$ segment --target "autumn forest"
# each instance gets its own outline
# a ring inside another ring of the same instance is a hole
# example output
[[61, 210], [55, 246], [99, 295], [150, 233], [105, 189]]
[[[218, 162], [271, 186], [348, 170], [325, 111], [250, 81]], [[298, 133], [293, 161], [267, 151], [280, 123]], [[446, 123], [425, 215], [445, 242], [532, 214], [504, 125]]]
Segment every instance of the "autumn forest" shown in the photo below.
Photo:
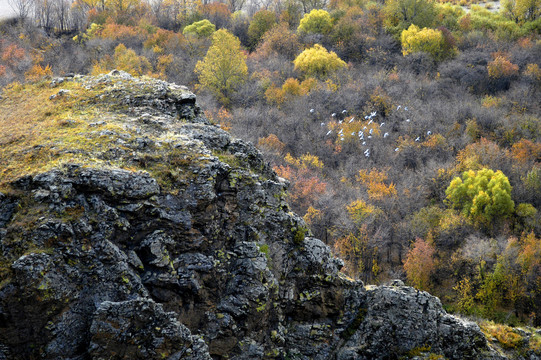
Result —
[[396, 278], [440, 297], [450, 312], [512, 324], [541, 325], [541, 0], [504, 0], [498, 4], [466, 0], [455, 1], [411, 0], [227, 0], [223, 2], [183, 0], [11, 0], [18, 17], [0, 23], [0, 88], [14, 88], [29, 83], [47, 83], [53, 77], [75, 74], [105, 74], [115, 69], [185, 85], [195, 93], [208, 119], [235, 136], [255, 143], [279, 176], [288, 181], [290, 209], [304, 217], [307, 233], [325, 241], [345, 263], [343, 270], [348, 276], [376, 285]]

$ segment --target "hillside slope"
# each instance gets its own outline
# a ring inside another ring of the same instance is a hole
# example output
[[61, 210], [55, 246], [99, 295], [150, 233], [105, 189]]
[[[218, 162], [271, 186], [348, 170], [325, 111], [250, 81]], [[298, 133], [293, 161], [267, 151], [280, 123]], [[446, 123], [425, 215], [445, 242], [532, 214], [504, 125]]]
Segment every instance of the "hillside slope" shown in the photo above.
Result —
[[138, 79], [116, 71], [99, 77], [77, 76], [34, 85], [14, 85], [3, 93], [0, 102], [0, 273], [0, 359], [386, 359], [443, 356], [450, 359], [503, 359], [491, 348], [477, 325], [446, 314], [437, 298], [395, 282], [389, 286], [367, 287], [340, 274], [341, 263], [323, 242], [310, 236], [301, 218], [291, 212], [285, 200], [286, 184], [276, 176], [253, 145], [234, 138], [205, 119], [192, 94], [184, 87], [146, 78]]

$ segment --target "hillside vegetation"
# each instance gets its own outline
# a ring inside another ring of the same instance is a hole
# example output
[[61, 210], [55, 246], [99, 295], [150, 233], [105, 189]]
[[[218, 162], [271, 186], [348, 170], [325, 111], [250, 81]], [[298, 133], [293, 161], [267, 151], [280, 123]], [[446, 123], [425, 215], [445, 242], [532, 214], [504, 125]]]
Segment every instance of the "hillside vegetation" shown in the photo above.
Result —
[[[468, 12], [456, 6], [423, 0], [353, 1], [301, 1], [246, 3], [231, 0], [226, 3], [170, 2], [75, 2], [61, 17], [41, 3], [33, 8], [34, 18], [4, 23], [0, 29], [0, 84], [3, 88], [0, 143], [16, 145], [0, 148], [1, 182], [8, 183], [27, 171], [42, 171], [40, 157], [61, 162], [107, 143], [100, 143], [86, 123], [71, 120], [75, 109], [63, 110], [73, 100], [69, 95], [50, 102], [44, 100], [57, 93], [43, 79], [75, 73], [103, 74], [115, 69], [183, 84], [195, 90], [209, 120], [236, 135], [257, 145], [279, 176], [290, 181], [289, 203], [303, 218], [315, 236], [325, 241], [347, 263], [343, 271], [370, 284], [398, 278], [440, 297], [450, 310], [514, 324], [541, 325], [541, 1], [505, 1], [498, 13], [473, 5]], [[58, 139], [54, 146], [41, 147], [38, 153], [28, 153], [53, 135]], [[90, 106], [83, 115], [89, 119], [101, 118]], [[71, 141], [73, 133], [89, 132], [85, 140]], [[23, 107], [10, 100], [24, 97]], [[28, 170], [29, 158], [39, 156]], [[78, 94], [72, 83], [65, 89]], [[34, 82], [38, 86], [26, 87], [24, 82]], [[108, 130], [117, 131], [113, 122]]]

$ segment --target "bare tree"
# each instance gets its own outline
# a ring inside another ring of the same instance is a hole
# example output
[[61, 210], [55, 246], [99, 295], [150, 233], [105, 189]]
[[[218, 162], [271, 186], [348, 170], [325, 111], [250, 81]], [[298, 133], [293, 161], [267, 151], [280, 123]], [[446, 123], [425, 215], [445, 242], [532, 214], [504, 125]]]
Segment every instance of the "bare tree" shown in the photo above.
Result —
[[46, 0], [36, 0], [34, 10], [34, 17], [36, 21], [38, 26], [49, 30], [52, 26], [53, 18], [53, 2]]
[[56, 19], [57, 25], [56, 23], [56, 28], [60, 30], [61, 32], [69, 29], [70, 8], [71, 4], [71, 0], [55, 0], [55, 9]]
[[33, 0], [8, 0], [8, 3], [13, 10], [17, 13], [18, 17], [21, 22], [25, 20], [28, 16], [33, 6]]
[[246, 0], [227, 0], [227, 4], [231, 12], [233, 13], [236, 11], [241, 10], [244, 6], [246, 2]]

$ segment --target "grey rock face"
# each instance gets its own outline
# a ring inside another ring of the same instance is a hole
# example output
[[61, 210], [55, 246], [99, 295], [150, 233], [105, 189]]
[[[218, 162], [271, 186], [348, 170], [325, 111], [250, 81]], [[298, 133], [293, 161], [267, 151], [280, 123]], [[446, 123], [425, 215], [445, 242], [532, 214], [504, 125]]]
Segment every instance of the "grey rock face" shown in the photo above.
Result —
[[[229, 134], [209, 124], [195, 102], [195, 96], [182, 87], [160, 81], [136, 79], [125, 73], [113, 72], [104, 76], [64, 78], [62, 85], [74, 80], [90, 91], [101, 89], [96, 98], [107, 123], [123, 124], [130, 132], [111, 148], [94, 154], [96, 163], [71, 164], [36, 175], [23, 177], [12, 184], [13, 194], [0, 196], [0, 359], [323, 359], [390, 359], [399, 357], [416, 347], [430, 345], [433, 352], [454, 359], [484, 359], [492, 356], [479, 327], [445, 314], [438, 299], [404, 286], [367, 288], [339, 272], [343, 264], [322, 241], [305, 235], [306, 227], [301, 218], [291, 213], [285, 200], [286, 183], [277, 178], [253, 145], [231, 138]], [[140, 170], [134, 171], [106, 165], [117, 158]], [[88, 128], [100, 128], [94, 118]]]
[[139, 299], [120, 302], [103, 301], [95, 312], [90, 328], [91, 340], [88, 352], [93, 359], [141, 359], [153, 358], [210, 360], [206, 345], [200, 338], [193, 336], [187, 328], [178, 322], [174, 313], [166, 313], [160, 305], [149, 299]]
[[403, 286], [397, 287], [381, 286], [369, 289], [366, 293], [359, 310], [360, 325], [352, 334], [338, 354], [338, 359], [369, 359], [392, 358], [394, 354], [406, 354], [415, 348], [429, 348], [431, 353], [440, 354], [452, 359], [472, 359], [483, 358], [490, 355], [486, 350], [486, 340], [476, 324], [458, 319], [445, 313], [438, 298], [434, 297], [427, 293]]

